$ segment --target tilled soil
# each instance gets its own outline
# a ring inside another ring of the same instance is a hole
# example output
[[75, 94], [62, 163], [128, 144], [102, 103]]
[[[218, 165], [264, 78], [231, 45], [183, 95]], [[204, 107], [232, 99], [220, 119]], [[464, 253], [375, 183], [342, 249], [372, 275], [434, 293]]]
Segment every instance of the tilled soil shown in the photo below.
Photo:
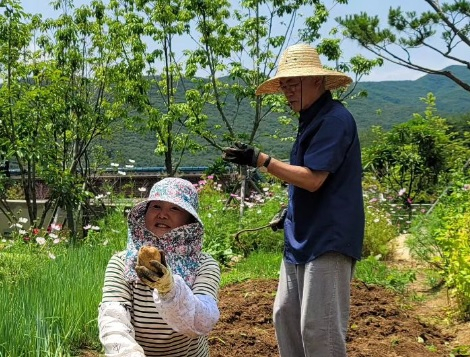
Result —
[[[404, 304], [402, 299], [384, 288], [369, 286], [355, 280], [352, 285], [350, 326], [347, 339], [348, 357], [411, 357], [449, 356], [454, 337], [433, 324], [425, 323], [426, 319], [417, 314], [418, 309]], [[223, 288], [220, 294], [220, 304], [221, 318], [210, 335], [211, 357], [232, 357], [236, 356], [259, 357], [279, 356], [272, 321], [272, 308], [277, 284], [277, 280], [251, 280]]]

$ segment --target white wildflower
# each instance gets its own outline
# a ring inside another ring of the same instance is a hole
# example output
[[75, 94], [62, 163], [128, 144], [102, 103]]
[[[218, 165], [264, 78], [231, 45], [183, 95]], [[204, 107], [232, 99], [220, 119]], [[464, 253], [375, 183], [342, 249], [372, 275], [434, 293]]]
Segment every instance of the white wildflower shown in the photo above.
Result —
[[42, 237], [38, 237], [37, 236], [36, 241], [39, 245], [44, 245], [46, 243], [46, 239]]

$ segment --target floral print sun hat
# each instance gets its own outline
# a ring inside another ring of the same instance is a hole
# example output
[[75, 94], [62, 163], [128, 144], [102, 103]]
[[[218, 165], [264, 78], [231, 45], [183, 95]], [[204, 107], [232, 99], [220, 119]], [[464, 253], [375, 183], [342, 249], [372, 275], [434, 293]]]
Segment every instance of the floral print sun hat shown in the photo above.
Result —
[[[190, 288], [194, 282], [200, 263], [204, 229], [198, 213], [198, 193], [192, 183], [184, 179], [171, 177], [163, 179], [155, 184], [152, 188], [147, 199], [130, 210], [128, 217], [128, 233], [127, 246], [125, 254], [125, 267], [124, 271], [127, 281], [132, 282], [139, 281], [135, 269], [139, 249], [143, 246], [150, 245], [164, 251], [167, 263], [173, 272], [181, 276]], [[148, 202], [155, 200], [163, 201], [172, 203], [187, 211], [195, 218], [196, 222], [188, 224], [175, 228], [161, 237], [157, 237], [145, 227], [145, 214]]]
[[141, 204], [145, 205], [150, 201], [158, 200], [173, 203], [191, 214], [200, 224], [203, 228], [203, 224], [197, 212], [199, 206], [198, 193], [195, 187], [190, 181], [181, 178], [169, 177], [161, 180], [154, 184], [146, 201], [142, 202]]

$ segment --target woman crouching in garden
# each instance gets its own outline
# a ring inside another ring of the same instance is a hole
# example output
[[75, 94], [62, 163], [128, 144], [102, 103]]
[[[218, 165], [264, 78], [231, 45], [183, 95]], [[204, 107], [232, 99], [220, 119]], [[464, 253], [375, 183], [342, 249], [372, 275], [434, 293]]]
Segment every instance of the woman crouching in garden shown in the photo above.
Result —
[[[197, 212], [198, 206], [198, 193], [189, 181], [178, 178], [166, 178], [153, 185], [147, 200], [138, 204], [128, 213], [128, 238], [126, 250], [113, 255], [108, 264], [105, 275], [102, 300], [99, 309], [98, 323], [100, 339], [104, 347], [105, 355], [111, 357], [127, 356], [134, 357], [169, 356], [175, 357], [184, 356], [204, 357], [209, 356], [207, 336], [219, 319], [219, 312], [217, 304], [220, 279], [220, 269], [217, 261], [210, 256], [201, 252], [204, 229]], [[156, 254], [149, 258], [147, 254]]]

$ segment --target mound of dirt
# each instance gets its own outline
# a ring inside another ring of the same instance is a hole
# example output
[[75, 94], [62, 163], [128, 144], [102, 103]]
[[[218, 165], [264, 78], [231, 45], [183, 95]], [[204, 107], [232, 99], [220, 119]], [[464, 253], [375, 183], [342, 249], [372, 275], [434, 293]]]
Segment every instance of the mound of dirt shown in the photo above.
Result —
[[[436, 326], [428, 325], [414, 312], [413, 308], [404, 308], [393, 293], [383, 288], [367, 286], [356, 280], [352, 285], [351, 315], [347, 343], [349, 357], [415, 357], [448, 356], [450, 352], [450, 342], [453, 338]], [[252, 280], [222, 288], [220, 295], [220, 304], [221, 318], [209, 337], [212, 357], [232, 357], [236, 356], [269, 357], [278, 355], [277, 346], [272, 320], [272, 308], [277, 284], [277, 280]]]

